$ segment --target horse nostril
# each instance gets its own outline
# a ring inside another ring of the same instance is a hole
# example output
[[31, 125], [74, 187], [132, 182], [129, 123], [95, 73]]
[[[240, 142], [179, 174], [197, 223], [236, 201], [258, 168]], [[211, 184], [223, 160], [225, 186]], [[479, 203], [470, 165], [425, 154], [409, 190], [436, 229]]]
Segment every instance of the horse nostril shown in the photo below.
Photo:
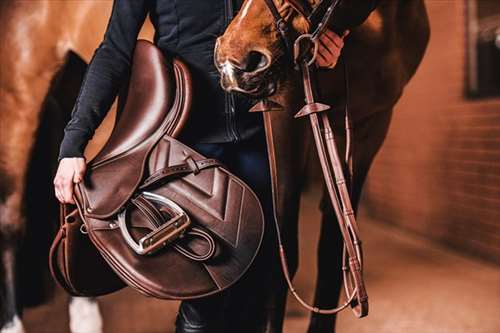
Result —
[[269, 61], [268, 57], [264, 54], [260, 52], [256, 51], [250, 51], [245, 60], [241, 69], [246, 72], [254, 72], [261, 69], [266, 68], [268, 67], [270, 62]]

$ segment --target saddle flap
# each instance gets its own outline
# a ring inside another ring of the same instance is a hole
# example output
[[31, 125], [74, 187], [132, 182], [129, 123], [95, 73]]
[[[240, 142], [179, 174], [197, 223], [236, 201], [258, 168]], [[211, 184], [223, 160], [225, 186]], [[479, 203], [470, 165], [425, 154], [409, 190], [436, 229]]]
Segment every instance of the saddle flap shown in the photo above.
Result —
[[[264, 213], [257, 196], [248, 185], [218, 164], [204, 168], [200, 166], [207, 158], [171, 137], [165, 135], [155, 144], [153, 149], [148, 155], [145, 172], [150, 175], [170, 167], [179, 165], [190, 159], [200, 167], [198, 171], [156, 182], [145, 191], [139, 190], [120, 213], [107, 219], [86, 218], [86, 222], [90, 238], [119, 276], [130, 286], [147, 295], [167, 299], [188, 299], [211, 295], [227, 288], [238, 280], [249, 268], [261, 244], [264, 231]], [[168, 221], [158, 224], [151, 217], [157, 213], [132, 202], [142, 196], [161, 213], [162, 207], [168, 207], [165, 202], [172, 201], [190, 218], [191, 224], [182, 237], [176, 238], [171, 242], [165, 238], [163, 245], [149, 252], [147, 247], [152, 244], [146, 241], [151, 231], [163, 230], [163, 226], [169, 225]]]
[[76, 186], [76, 195], [80, 198], [86, 216], [97, 218], [106, 218], [115, 214], [132, 195], [143, 178], [147, 157], [157, 142], [165, 135], [177, 135], [182, 128], [187, 118], [191, 105], [191, 79], [188, 69], [178, 58], [169, 62], [157, 47], [147, 41], [139, 40], [135, 49], [128, 90], [125, 104], [117, 120], [110, 137], [98, 155], [90, 162], [84, 181]]

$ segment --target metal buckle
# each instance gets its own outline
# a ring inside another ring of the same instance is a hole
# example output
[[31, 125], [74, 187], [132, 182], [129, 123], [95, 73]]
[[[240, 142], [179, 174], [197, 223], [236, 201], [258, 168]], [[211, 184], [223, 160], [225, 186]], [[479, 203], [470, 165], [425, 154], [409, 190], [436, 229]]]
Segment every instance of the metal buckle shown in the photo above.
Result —
[[163, 196], [149, 192], [142, 192], [142, 194], [146, 199], [168, 207], [170, 212], [173, 212], [171, 219], [167, 221], [158, 228], [145, 235], [136, 242], [130, 233], [126, 221], [127, 208], [118, 214], [118, 225], [122, 235], [126, 242], [133, 251], [140, 255], [149, 255], [163, 248], [180, 237], [190, 225], [191, 221], [188, 215], [181, 207], [171, 200]]
[[[319, 46], [318, 41], [312, 34], [302, 34], [295, 40], [294, 45], [294, 64], [298, 64], [303, 61], [307, 66], [311, 66], [315, 61], [317, 57], [318, 51]], [[305, 58], [307, 54], [311, 49], [312, 44], [312, 52], [309, 59]], [[302, 47], [309, 47], [309, 49], [302, 50]], [[309, 45], [303, 44], [307, 42], [311, 43]]]

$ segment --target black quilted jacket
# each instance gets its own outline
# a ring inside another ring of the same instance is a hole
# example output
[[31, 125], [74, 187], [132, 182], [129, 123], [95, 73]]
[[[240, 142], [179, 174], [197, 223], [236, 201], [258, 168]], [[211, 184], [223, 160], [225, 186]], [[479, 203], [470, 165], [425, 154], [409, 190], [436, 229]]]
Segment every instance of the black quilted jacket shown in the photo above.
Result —
[[[176, 54], [186, 62], [192, 71], [195, 93], [195, 102], [192, 115], [183, 133], [183, 139], [186, 143], [203, 142], [233, 142], [248, 138], [262, 129], [262, 114], [245, 112], [251, 107], [252, 101], [240, 95], [225, 93], [219, 85], [219, 75], [213, 63], [213, 52], [216, 38], [222, 34], [243, 0], [114, 0], [112, 12], [102, 41], [95, 51], [88, 68], [69, 122], [65, 128], [65, 135], [60, 147], [59, 158], [83, 156], [83, 150], [111, 106], [129, 70], [131, 57], [133, 53], [139, 31], [148, 14], [155, 28], [154, 43], [166, 54]], [[353, 1], [357, 5], [348, 11], [356, 13], [357, 18], [348, 20], [354, 25], [361, 23], [375, 5], [376, 0]], [[348, 28], [347, 25], [338, 29]]]

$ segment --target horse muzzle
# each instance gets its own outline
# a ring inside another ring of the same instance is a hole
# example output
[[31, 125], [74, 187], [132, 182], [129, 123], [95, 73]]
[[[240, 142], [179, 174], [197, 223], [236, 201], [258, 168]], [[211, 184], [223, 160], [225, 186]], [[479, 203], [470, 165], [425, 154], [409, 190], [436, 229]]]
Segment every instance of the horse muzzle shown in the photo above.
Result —
[[276, 91], [277, 83], [277, 79], [272, 74], [269, 67], [252, 72], [244, 71], [233, 65], [229, 60], [217, 67], [220, 73], [220, 84], [223, 89], [229, 92], [237, 92], [256, 97], [263, 97], [272, 95]]
[[274, 93], [276, 85], [272, 78], [271, 71], [273, 62], [271, 54], [265, 50], [255, 50], [245, 51], [241, 56], [233, 54], [229, 55], [221, 45], [221, 37], [216, 41], [214, 61], [216, 67], [220, 74], [220, 82], [223, 89], [227, 91], [234, 91], [253, 96], [261, 96]]

